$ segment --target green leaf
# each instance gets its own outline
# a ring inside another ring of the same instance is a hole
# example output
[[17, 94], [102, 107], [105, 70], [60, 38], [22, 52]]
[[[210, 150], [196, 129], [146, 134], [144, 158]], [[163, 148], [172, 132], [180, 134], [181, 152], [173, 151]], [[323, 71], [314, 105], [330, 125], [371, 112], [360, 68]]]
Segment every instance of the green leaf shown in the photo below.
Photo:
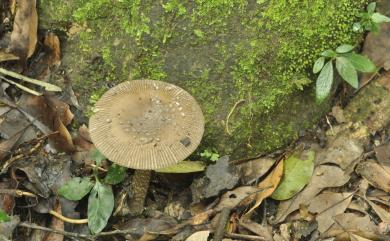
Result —
[[327, 50], [323, 52], [322, 51], [321, 56], [328, 57], [332, 58], [337, 56], [337, 53], [335, 51], [331, 50]]
[[382, 23], [386, 22], [386, 23], [390, 22], [390, 18], [386, 16], [379, 13], [374, 13], [371, 17], [372, 21], [375, 23]]
[[339, 53], [347, 53], [353, 50], [354, 48], [354, 46], [347, 44], [342, 44], [344, 45], [339, 45], [341, 46], [337, 47], [336, 52]]
[[199, 29], [195, 29], [194, 32], [194, 33], [197, 37], [202, 38], [204, 37], [204, 32], [203, 31]]
[[305, 185], [309, 182], [313, 173], [314, 167], [314, 159], [315, 155], [314, 151], [304, 151], [301, 153], [295, 153], [284, 161], [284, 173], [281, 181], [276, 189], [273, 193], [271, 197], [277, 200], [285, 200], [290, 198], [303, 189]]
[[174, 165], [156, 170], [156, 172], [165, 173], [185, 173], [200, 172], [204, 170], [206, 166], [204, 163], [205, 162], [197, 161], [183, 161]]
[[97, 181], [91, 192], [89, 196], [88, 203], [88, 224], [90, 231], [91, 229], [92, 234], [96, 234], [102, 231], [107, 224], [108, 220], [112, 213], [114, 206], [114, 196], [110, 185], [103, 184]]
[[11, 219], [7, 213], [0, 209], [0, 223], [5, 222], [7, 222], [11, 220]]
[[113, 185], [117, 184], [123, 181], [126, 175], [126, 172], [127, 168], [120, 166], [114, 163], [109, 167], [107, 174], [104, 179], [105, 183]]
[[353, 24], [353, 31], [358, 33], [362, 33], [364, 30], [364, 29], [361, 24], [362, 23], [357, 22]]
[[91, 152], [91, 159], [95, 161], [96, 163], [96, 165], [100, 166], [102, 162], [102, 161], [108, 159], [97, 149], [93, 149]]
[[373, 3], [368, 4], [367, 9], [367, 11], [370, 15], [373, 14], [376, 8], [376, 2], [371, 2]]
[[76, 201], [80, 200], [87, 194], [88, 194], [93, 186], [93, 181], [92, 183], [89, 177], [79, 178], [81, 177], [75, 177], [70, 180], [60, 187], [58, 191], [59, 194], [69, 200]]
[[351, 62], [355, 69], [361, 72], [367, 73], [371, 73], [376, 71], [377, 68], [373, 62], [368, 58], [362, 55], [354, 53], [350, 53], [345, 55], [345, 57]]
[[218, 153], [212, 153], [212, 155], [210, 157], [210, 161], [211, 161], [215, 162], [219, 160], [220, 156]]
[[343, 57], [337, 57], [336, 60], [336, 67], [341, 77], [354, 88], [358, 88], [359, 83], [358, 82], [358, 77], [357, 72], [354, 66], [353, 65], [347, 58]]
[[313, 66], [313, 73], [315, 74], [319, 72], [320, 72], [324, 65], [325, 61], [325, 57], [319, 57], [321, 58], [317, 59]]
[[319, 75], [316, 82], [316, 97], [317, 101], [321, 102], [322, 101], [329, 95], [332, 85], [333, 81], [333, 67], [332, 62], [330, 59], [325, 65]]

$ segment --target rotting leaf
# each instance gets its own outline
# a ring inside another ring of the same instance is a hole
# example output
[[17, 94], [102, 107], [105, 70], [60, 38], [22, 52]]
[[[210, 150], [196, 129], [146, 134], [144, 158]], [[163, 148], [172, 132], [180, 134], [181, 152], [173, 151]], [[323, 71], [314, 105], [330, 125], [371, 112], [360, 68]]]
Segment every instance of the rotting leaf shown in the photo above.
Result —
[[103, 184], [98, 181], [97, 180], [89, 196], [88, 205], [88, 225], [92, 233], [96, 234], [102, 231], [107, 224], [108, 220], [110, 217], [114, 207], [114, 197], [111, 186]]
[[309, 181], [313, 173], [314, 167], [314, 159], [315, 155], [314, 151], [308, 150], [310, 151], [304, 151], [301, 153], [295, 153], [285, 160], [284, 161], [284, 173], [281, 181], [276, 189], [273, 193], [271, 197], [277, 200], [285, 200], [290, 198], [303, 189], [303, 188]]
[[283, 174], [283, 170], [284, 162], [282, 159], [276, 166], [272, 172], [261, 182], [256, 186], [261, 190], [258, 193], [251, 196], [255, 201], [255, 203], [251, 208], [250, 210], [246, 212], [243, 216], [243, 220], [250, 219], [250, 217], [253, 211], [261, 204], [264, 199], [272, 195], [272, 194], [278, 185], [281, 179]]
[[113, 185], [115, 185], [123, 181], [126, 175], [126, 172], [127, 168], [120, 166], [114, 163], [109, 167], [107, 174], [104, 179], [105, 183]]
[[61, 187], [58, 191], [58, 193], [67, 199], [70, 200], [76, 201], [81, 199], [90, 192], [93, 186], [93, 182], [87, 177], [82, 178], [78, 177], [75, 177], [70, 180]]
[[159, 169], [155, 170], [156, 172], [163, 173], [188, 173], [199, 172], [204, 171], [204, 170], [206, 167], [205, 163], [201, 161], [182, 161], [174, 165]]
[[331, 192], [327, 193], [323, 193], [319, 195], [312, 200], [308, 209], [312, 213], [317, 213], [316, 219], [318, 224], [318, 229], [322, 234], [331, 227], [334, 222], [333, 218], [334, 216], [342, 213], [346, 210], [350, 203], [353, 197], [352, 193], [334, 193]]

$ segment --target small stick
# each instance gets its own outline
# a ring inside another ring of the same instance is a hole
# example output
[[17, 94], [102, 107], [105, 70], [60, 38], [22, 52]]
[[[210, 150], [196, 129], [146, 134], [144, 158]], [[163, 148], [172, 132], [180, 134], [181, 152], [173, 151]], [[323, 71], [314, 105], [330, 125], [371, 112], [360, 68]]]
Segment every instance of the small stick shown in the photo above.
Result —
[[0, 68], [0, 73], [6, 75], [10, 76], [17, 79], [37, 85], [44, 87], [46, 91], [49, 91], [58, 92], [63, 90], [59, 87], [55, 85], [28, 77], [17, 73], [12, 71], [7, 70], [3, 68]]
[[74, 219], [68, 218], [57, 212], [53, 210], [50, 210], [49, 213], [55, 217], [65, 222], [73, 224], [83, 224], [88, 223], [88, 219]]
[[4, 194], [20, 197], [25, 196], [30, 197], [34, 197], [34, 198], [38, 197], [34, 194], [29, 192], [27, 192], [17, 189], [0, 189], [0, 194]]
[[40, 96], [43, 94], [34, 90], [24, 86], [9, 79], [5, 77], [0, 75], [0, 78], [5, 81], [13, 85], [14, 85], [18, 88], [27, 92], [28, 93], [32, 94], [33, 95]]
[[214, 234], [213, 240], [216, 241], [220, 241], [223, 239], [225, 232], [226, 225], [230, 216], [231, 210], [231, 208], [225, 207], [221, 210], [217, 227]]
[[262, 237], [253, 235], [240, 234], [234, 233], [228, 233], [224, 235], [226, 236], [224, 237], [236, 239], [241, 239], [253, 241], [262, 241], [266, 240]]
[[226, 129], [226, 133], [231, 136], [232, 134], [229, 128], [229, 122], [230, 118], [234, 111], [237, 107], [240, 104], [246, 102], [244, 101], [246, 100], [242, 99], [238, 101], [237, 101], [232, 108], [229, 113], [226, 119], [226, 124], [225, 122]]

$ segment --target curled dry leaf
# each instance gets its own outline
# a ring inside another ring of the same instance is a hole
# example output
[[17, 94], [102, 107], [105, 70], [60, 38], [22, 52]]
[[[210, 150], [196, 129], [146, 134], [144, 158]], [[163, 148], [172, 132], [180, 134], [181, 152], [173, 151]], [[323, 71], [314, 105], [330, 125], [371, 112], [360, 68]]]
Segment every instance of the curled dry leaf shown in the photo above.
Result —
[[[53, 96], [39, 96], [23, 95], [19, 101], [20, 108], [28, 113], [36, 119], [42, 123], [52, 132], [56, 132], [58, 133], [49, 136], [49, 140], [56, 150], [68, 152], [74, 151], [74, 146], [73, 141], [70, 134], [66, 128], [66, 125], [69, 125], [73, 118], [73, 115], [70, 111], [69, 106], [65, 103], [60, 101]], [[50, 133], [44, 133], [47, 134], [52, 134]]]
[[275, 220], [276, 223], [282, 222], [288, 215], [296, 210], [298, 210], [301, 204], [308, 205], [317, 194], [321, 192], [324, 188], [331, 187], [338, 187], [343, 185], [347, 183], [350, 178], [349, 175], [345, 174], [343, 170], [335, 166], [320, 165], [315, 168], [314, 173], [309, 183], [302, 192], [298, 194], [291, 199], [284, 201], [282, 201], [279, 205]]
[[383, 167], [373, 160], [368, 160], [366, 161], [358, 164], [356, 168], [356, 173], [360, 175], [364, 178], [373, 186], [385, 191], [385, 192], [390, 193], [390, 173], [387, 172]]
[[375, 153], [379, 164], [385, 169], [387, 173], [390, 173], [390, 144], [387, 144], [376, 147], [375, 148]]
[[249, 197], [249, 200], [255, 200], [255, 203], [248, 212], [245, 213], [242, 218], [243, 220], [250, 219], [250, 217], [254, 210], [261, 204], [264, 199], [272, 195], [272, 194], [277, 187], [283, 175], [283, 170], [284, 162], [285, 161], [281, 160], [270, 174], [261, 182], [256, 186], [260, 189], [259, 192]]
[[318, 223], [318, 229], [322, 234], [331, 227], [334, 222], [333, 217], [344, 212], [349, 205], [353, 197], [352, 193], [335, 193], [329, 192], [331, 193], [324, 193], [319, 195], [312, 200], [309, 207], [309, 212], [317, 214], [316, 219]]

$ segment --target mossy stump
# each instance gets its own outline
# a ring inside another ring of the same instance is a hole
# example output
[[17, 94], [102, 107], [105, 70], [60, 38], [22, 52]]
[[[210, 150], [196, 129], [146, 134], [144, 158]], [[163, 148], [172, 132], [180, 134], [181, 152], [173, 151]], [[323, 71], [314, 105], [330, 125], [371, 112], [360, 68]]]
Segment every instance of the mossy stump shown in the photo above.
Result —
[[62, 64], [73, 84], [76, 93], [80, 96], [82, 105], [88, 110], [104, 91], [115, 84], [132, 79], [146, 78], [170, 82], [183, 88], [196, 98], [201, 105], [206, 119], [205, 136], [199, 151], [213, 149], [221, 154], [231, 154], [237, 158], [270, 151], [280, 147], [297, 138], [299, 131], [312, 126], [327, 109], [327, 104], [316, 105], [311, 83], [316, 78], [311, 73], [311, 66], [321, 52], [344, 43], [357, 44], [362, 37], [352, 32], [352, 25], [356, 20], [356, 14], [364, 9], [367, 0], [292, 0], [288, 1], [274, 0], [196, 0], [192, 1], [176, 0], [126, 0], [122, 1], [104, 0], [41, 0], [39, 6], [40, 28], [65, 31]]

